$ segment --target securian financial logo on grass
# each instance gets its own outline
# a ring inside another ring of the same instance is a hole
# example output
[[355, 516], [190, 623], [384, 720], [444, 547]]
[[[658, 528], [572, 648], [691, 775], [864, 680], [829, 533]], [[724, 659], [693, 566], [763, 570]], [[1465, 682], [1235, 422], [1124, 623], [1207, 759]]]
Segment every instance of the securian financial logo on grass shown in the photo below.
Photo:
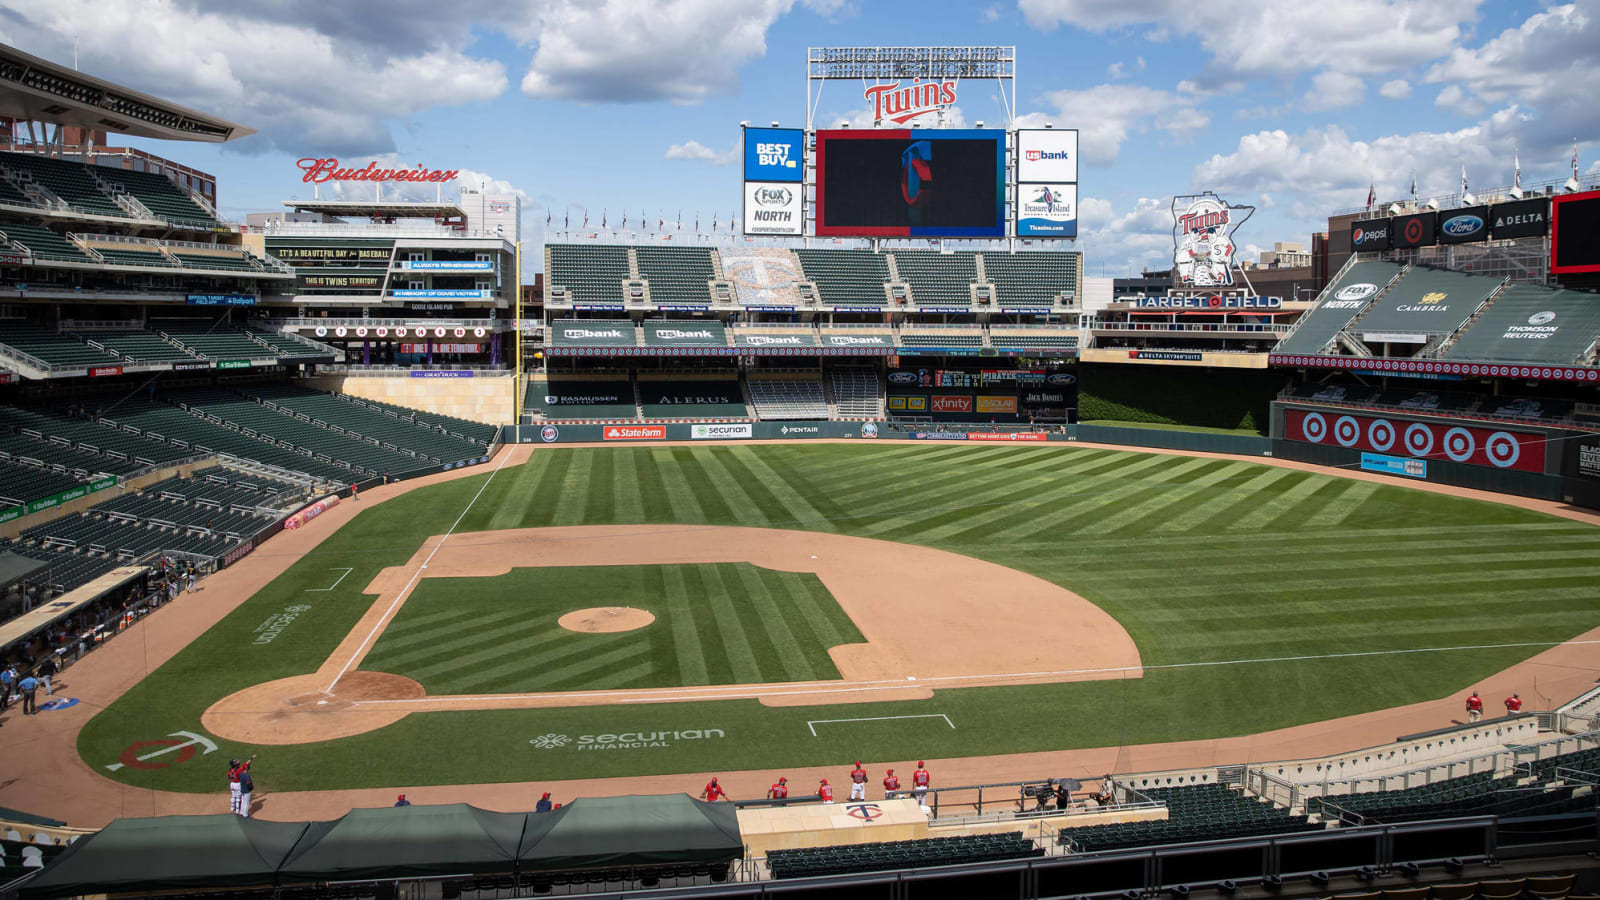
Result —
[[675, 741], [689, 741], [726, 738], [722, 729], [695, 729], [682, 731], [630, 732], [580, 735], [576, 739], [564, 734], [550, 733], [533, 738], [529, 742], [534, 749], [559, 749], [571, 745], [575, 750], [586, 751], [659, 748], [669, 746]]

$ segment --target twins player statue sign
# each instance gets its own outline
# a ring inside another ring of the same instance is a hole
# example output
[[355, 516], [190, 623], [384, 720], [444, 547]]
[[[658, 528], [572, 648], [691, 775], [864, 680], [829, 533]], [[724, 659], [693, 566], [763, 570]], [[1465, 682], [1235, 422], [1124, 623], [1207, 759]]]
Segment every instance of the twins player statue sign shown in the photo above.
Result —
[[1210, 192], [1197, 195], [1176, 196], [1173, 201], [1174, 235], [1174, 280], [1178, 287], [1228, 287], [1235, 285], [1234, 256], [1237, 246], [1233, 234], [1254, 212], [1255, 207], [1231, 205]]

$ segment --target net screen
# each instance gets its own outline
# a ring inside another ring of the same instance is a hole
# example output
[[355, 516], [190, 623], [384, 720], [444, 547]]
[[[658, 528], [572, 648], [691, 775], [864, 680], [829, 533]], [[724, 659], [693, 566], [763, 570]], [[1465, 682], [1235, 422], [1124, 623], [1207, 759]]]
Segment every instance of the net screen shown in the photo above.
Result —
[[817, 131], [816, 235], [825, 236], [1005, 237], [1005, 133], [997, 130], [878, 130], [867, 132]]

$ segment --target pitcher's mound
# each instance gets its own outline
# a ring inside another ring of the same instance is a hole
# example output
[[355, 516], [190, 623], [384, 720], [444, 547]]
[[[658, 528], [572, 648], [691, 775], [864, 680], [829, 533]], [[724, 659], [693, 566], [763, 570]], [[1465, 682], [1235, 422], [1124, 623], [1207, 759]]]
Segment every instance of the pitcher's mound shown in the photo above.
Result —
[[558, 626], [568, 630], [585, 633], [610, 633], [630, 631], [645, 627], [655, 621], [655, 616], [646, 610], [620, 607], [605, 607], [578, 610], [559, 617]]

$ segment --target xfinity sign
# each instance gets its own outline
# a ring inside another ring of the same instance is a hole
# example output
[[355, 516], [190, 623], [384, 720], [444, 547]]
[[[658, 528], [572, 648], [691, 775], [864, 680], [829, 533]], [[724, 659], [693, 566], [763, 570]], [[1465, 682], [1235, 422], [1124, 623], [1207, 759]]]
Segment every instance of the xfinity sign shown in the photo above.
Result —
[[799, 129], [746, 128], [744, 133], [745, 149], [744, 180], [751, 181], [800, 183], [804, 176], [804, 133]]

